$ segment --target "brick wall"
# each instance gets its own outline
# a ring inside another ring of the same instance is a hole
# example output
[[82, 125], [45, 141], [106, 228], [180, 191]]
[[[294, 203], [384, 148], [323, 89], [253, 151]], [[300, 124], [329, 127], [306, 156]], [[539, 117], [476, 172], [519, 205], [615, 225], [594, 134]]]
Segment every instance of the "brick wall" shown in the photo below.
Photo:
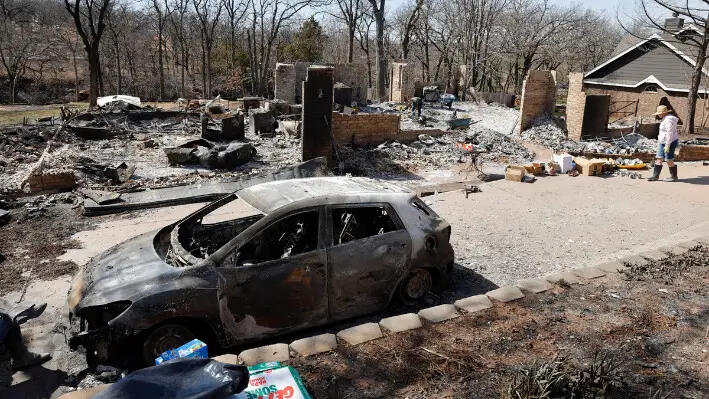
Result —
[[586, 94], [583, 89], [583, 73], [569, 73], [569, 85], [567, 97], [566, 116], [566, 124], [569, 138], [575, 140], [580, 140], [583, 128], [583, 121], [586, 99]]
[[556, 97], [556, 71], [548, 71], [530, 70], [524, 82], [521, 99], [520, 119], [519, 130], [524, 131], [530, 127], [534, 119], [543, 114], [552, 114], [554, 110]]
[[398, 114], [368, 114], [364, 113], [351, 115], [337, 113], [333, 113], [332, 126], [333, 137], [336, 143], [341, 144], [351, 143], [354, 140], [355, 145], [378, 144], [390, 140], [398, 140], [400, 117]]
[[353, 88], [353, 99], [357, 99], [357, 93], [359, 92], [360, 101], [366, 103], [368, 96], [367, 89], [369, 85], [367, 68], [366, 64], [356, 63], [328, 64], [317, 64], [306, 62], [298, 62], [291, 64], [277, 63], [275, 73], [275, 90], [274, 97], [286, 101], [291, 104], [296, 104], [296, 98], [302, 98], [302, 82], [306, 79], [309, 66], [327, 66], [333, 68], [334, 77], [335, 83], [339, 82]]
[[35, 193], [45, 191], [70, 191], [76, 186], [74, 173], [72, 171], [50, 170], [51, 171], [40, 172], [30, 175], [27, 181], [31, 193]]
[[[646, 86], [641, 86], [637, 88], [627, 88], [603, 86], [586, 85], [586, 94], [607, 94], [611, 96], [611, 102], [617, 102], [638, 101], [637, 112], [637, 116], [648, 122], [654, 118], [654, 114], [662, 98], [666, 97], [669, 102], [671, 107], [677, 112], [681, 120], [685, 120], [687, 116], [687, 93], [667, 92], [658, 87], [656, 92], [648, 92], [644, 91]], [[708, 103], [700, 97], [697, 101], [695, 120], [695, 126], [709, 127], [709, 112]], [[612, 119], [625, 116], [621, 114], [611, 114]], [[625, 104], [617, 104], [612, 108], [616, 109]], [[624, 110], [634, 111], [634, 107], [630, 108]]]

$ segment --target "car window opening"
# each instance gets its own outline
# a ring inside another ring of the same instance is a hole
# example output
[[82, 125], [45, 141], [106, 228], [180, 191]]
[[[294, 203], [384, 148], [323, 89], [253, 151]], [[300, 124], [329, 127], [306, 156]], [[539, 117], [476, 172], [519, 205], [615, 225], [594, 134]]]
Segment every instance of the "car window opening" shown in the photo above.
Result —
[[371, 207], [363, 207], [341, 208], [333, 209], [333, 239], [334, 245], [342, 244], [356, 240], [387, 233], [398, 229], [385, 207], [381, 206], [375, 206]]
[[183, 248], [195, 257], [204, 259], [219, 249], [239, 234], [261, 219], [265, 215], [234, 195], [233, 199], [215, 208], [202, 215], [197, 215], [193, 222], [181, 226], [179, 233], [179, 241]]
[[318, 248], [318, 233], [319, 213], [316, 211], [310, 211], [286, 217], [269, 226], [239, 249], [237, 265], [244, 265], [256, 264], [289, 257], [309, 252]]

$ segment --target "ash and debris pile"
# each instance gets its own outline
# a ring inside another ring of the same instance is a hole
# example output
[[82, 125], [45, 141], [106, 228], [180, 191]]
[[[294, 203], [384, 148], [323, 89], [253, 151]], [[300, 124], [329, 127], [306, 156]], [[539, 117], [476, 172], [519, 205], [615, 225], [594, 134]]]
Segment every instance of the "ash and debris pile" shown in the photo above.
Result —
[[62, 108], [60, 118], [28, 122], [21, 125], [0, 129], [0, 193], [41, 193], [49, 191], [70, 191], [74, 189], [108, 190], [120, 192], [202, 182], [208, 179], [228, 179], [261, 172], [265, 168], [279, 168], [299, 162], [300, 127], [297, 122], [282, 121], [285, 126], [274, 133], [251, 135], [247, 128], [249, 122], [232, 116], [242, 112], [223, 113], [210, 119], [207, 128], [218, 129], [219, 134], [225, 133], [224, 122], [233, 119], [238, 126], [229, 126], [242, 132], [240, 140], [232, 140], [227, 137], [217, 137], [218, 141], [195, 149], [190, 165], [170, 164], [164, 150], [188, 141], [204, 140], [204, 126], [199, 113], [185, 110], [164, 110], [118, 101], [113, 101], [102, 107], [86, 111]]
[[390, 177], [405, 171], [418, 170], [428, 168], [447, 168], [459, 161], [465, 161], [466, 151], [458, 147], [456, 143], [473, 143], [479, 150], [486, 151], [478, 156], [485, 162], [522, 163], [528, 163], [534, 158], [534, 154], [502, 133], [482, 127], [472, 127], [467, 130], [455, 131], [439, 137], [432, 137], [428, 135], [421, 135], [418, 140], [406, 144], [395, 141], [384, 143], [372, 148], [362, 148], [354, 149], [348, 146], [342, 146], [338, 148], [339, 155], [344, 158], [346, 169], [355, 171], [371, 177]]
[[537, 118], [533, 123], [532, 127], [522, 132], [521, 136], [524, 140], [545, 146], [552, 149], [557, 152], [566, 152], [578, 154], [585, 153], [616, 155], [622, 155], [640, 153], [655, 153], [657, 146], [657, 140], [649, 139], [637, 133], [632, 133], [622, 137], [605, 141], [596, 140], [590, 141], [576, 141], [568, 138], [565, 131], [558, 127], [554, 121], [549, 117], [545, 115]]

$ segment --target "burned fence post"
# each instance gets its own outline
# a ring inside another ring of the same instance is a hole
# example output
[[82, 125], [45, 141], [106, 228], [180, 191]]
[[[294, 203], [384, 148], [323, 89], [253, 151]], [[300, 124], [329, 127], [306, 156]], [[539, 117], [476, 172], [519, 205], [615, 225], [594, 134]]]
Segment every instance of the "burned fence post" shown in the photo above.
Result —
[[302, 86], [303, 105], [302, 118], [302, 137], [301, 142], [302, 160], [305, 161], [322, 156], [329, 160], [332, 154], [332, 119], [334, 76], [332, 67], [318, 67], [309, 67], [307, 77]]

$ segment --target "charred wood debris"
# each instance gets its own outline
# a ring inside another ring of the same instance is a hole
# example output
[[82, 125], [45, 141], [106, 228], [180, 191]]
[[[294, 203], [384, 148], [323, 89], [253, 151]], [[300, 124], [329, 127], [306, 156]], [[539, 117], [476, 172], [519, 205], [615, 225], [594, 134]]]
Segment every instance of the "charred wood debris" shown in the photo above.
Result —
[[263, 168], [273, 169], [298, 163], [299, 131], [299, 116], [283, 111], [284, 105], [272, 102], [271, 109], [258, 109], [260, 99], [244, 99], [241, 106], [255, 103], [256, 109], [231, 111], [220, 104], [218, 98], [206, 103], [179, 101], [179, 110], [164, 110], [119, 100], [88, 110], [81, 110], [62, 107], [58, 117], [41, 118], [34, 121], [25, 120], [22, 124], [0, 128], [0, 198], [6, 206], [11, 199], [36, 194], [35, 199], [24, 205], [40, 209], [58, 202], [73, 203], [78, 207], [82, 196], [104, 204], [118, 199], [122, 193], [197, 183], [207, 180], [237, 178], [260, 172]]

